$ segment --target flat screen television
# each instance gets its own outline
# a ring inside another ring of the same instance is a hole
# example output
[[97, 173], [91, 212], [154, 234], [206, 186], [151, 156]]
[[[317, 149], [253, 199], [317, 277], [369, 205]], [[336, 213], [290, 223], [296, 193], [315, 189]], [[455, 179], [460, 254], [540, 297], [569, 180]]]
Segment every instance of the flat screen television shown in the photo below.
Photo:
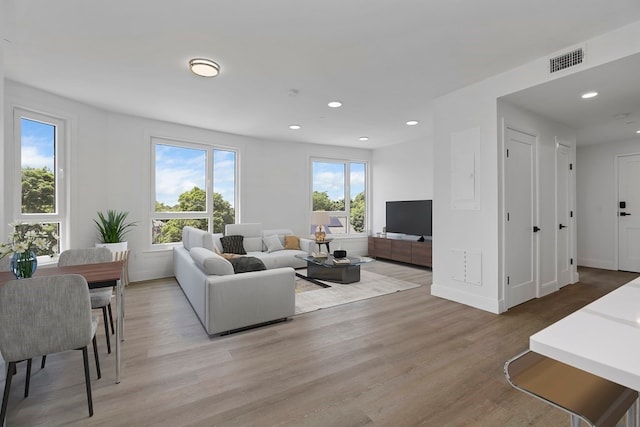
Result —
[[389, 233], [398, 233], [423, 237], [432, 237], [432, 200], [413, 200], [409, 201], [386, 201], [386, 231]]

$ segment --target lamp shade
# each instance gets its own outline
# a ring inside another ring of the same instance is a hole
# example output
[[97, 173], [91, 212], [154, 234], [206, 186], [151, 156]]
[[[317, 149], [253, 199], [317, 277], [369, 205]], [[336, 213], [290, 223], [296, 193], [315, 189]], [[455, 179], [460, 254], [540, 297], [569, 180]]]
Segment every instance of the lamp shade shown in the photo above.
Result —
[[312, 213], [311, 220], [311, 224], [314, 225], [327, 225], [330, 223], [330, 219], [329, 214], [327, 211], [313, 211]]

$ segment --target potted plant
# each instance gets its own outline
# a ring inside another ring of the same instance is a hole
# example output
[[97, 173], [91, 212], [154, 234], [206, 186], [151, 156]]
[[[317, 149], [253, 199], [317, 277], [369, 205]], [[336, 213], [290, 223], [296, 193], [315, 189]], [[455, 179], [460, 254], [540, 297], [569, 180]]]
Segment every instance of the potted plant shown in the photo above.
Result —
[[104, 246], [110, 248], [112, 252], [127, 251], [127, 243], [124, 239], [125, 234], [129, 232], [131, 228], [137, 225], [137, 222], [126, 222], [128, 212], [109, 210], [105, 214], [97, 211], [98, 219], [94, 219], [99, 235], [100, 243], [97, 243], [96, 246]]

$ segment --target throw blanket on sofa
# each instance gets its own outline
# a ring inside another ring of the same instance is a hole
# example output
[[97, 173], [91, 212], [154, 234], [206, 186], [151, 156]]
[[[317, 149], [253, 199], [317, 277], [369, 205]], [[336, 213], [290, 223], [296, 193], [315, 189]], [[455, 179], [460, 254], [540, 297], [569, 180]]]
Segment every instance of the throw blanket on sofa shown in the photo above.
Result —
[[266, 270], [266, 266], [264, 264], [259, 258], [255, 257], [248, 257], [243, 256], [235, 258], [229, 259], [229, 262], [233, 265], [234, 273], [242, 273], [246, 272], [255, 271]]

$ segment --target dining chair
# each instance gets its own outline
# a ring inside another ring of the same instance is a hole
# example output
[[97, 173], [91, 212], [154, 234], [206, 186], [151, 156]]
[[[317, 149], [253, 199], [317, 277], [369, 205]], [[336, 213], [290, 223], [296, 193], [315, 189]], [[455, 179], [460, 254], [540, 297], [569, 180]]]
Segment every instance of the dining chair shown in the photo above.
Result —
[[570, 415], [570, 426], [575, 427], [584, 424], [590, 427], [614, 427], [618, 425], [622, 418], [626, 418], [625, 426], [635, 426], [636, 411], [638, 404], [638, 392], [618, 384], [529, 350], [527, 350], [506, 361], [504, 368], [504, 373], [507, 380], [514, 388], [543, 401], [566, 412]]
[[[58, 266], [65, 266], [111, 262], [113, 261], [113, 256], [110, 250], [105, 247], [95, 247], [93, 248], [71, 249], [63, 251], [59, 257]], [[92, 309], [102, 309], [105, 332], [108, 353], [111, 353], [110, 335], [115, 332], [111, 306], [112, 288], [103, 289], [98, 289], [90, 290], [91, 304]], [[109, 333], [109, 325], [111, 326], [111, 334]], [[107, 311], [109, 321], [107, 321]]]
[[10, 271], [10, 264], [11, 258], [10, 256], [6, 256], [2, 258], [0, 258], [0, 271]]
[[0, 425], [3, 425], [7, 409], [12, 377], [15, 372], [16, 363], [25, 360], [30, 360], [34, 357], [72, 350], [82, 350], [84, 366], [85, 382], [89, 413], [92, 417], [93, 410], [87, 346], [92, 341], [98, 378], [101, 377], [97, 344], [95, 336], [99, 318], [92, 316], [88, 286], [85, 278], [79, 275], [58, 275], [54, 276], [36, 277], [9, 281], [0, 287], [0, 351], [8, 364], [0, 416]]

